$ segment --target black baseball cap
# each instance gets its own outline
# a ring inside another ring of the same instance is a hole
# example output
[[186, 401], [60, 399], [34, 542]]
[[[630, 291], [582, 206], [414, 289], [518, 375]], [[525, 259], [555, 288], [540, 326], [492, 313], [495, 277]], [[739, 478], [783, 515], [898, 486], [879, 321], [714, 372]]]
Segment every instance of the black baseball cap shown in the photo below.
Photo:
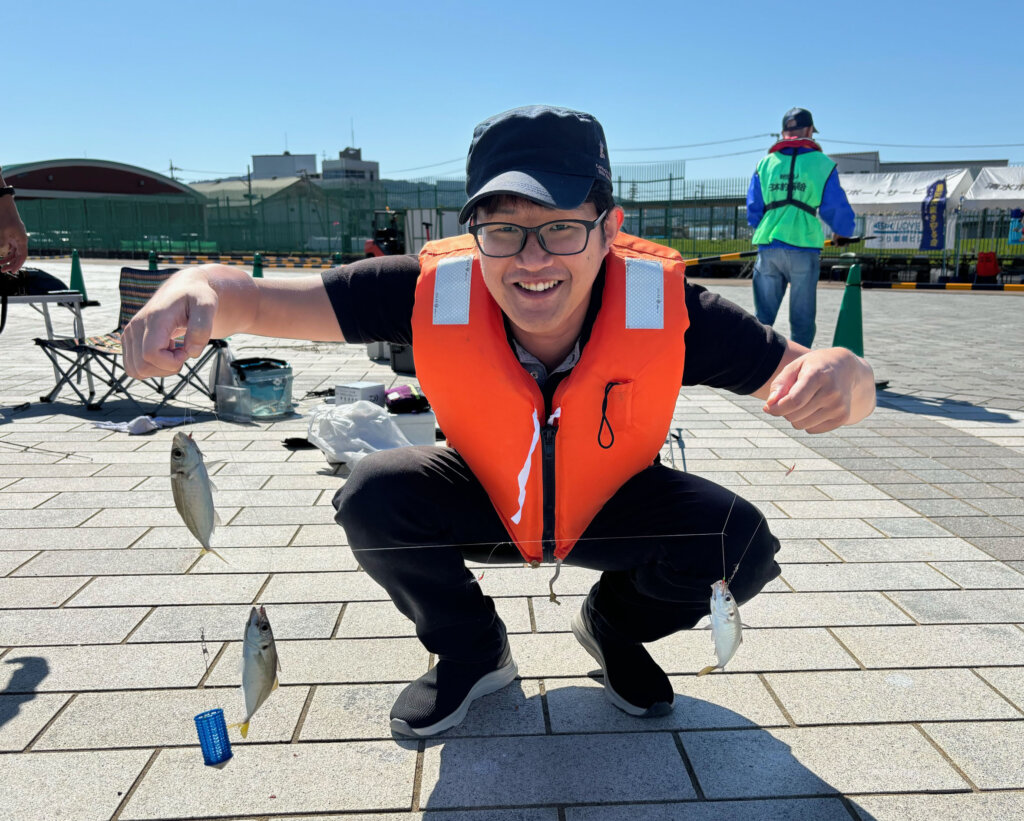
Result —
[[566, 210], [577, 208], [585, 201], [595, 180], [605, 180], [610, 186], [612, 177], [606, 141], [601, 124], [590, 114], [565, 108], [536, 105], [515, 108], [490, 117], [476, 126], [468, 155], [466, 192], [469, 198], [459, 214], [459, 221], [465, 224], [477, 202], [484, 197], [497, 194], [515, 195], [545, 206]]
[[811, 113], [805, 108], [792, 108], [782, 117], [782, 130], [794, 130], [808, 127], [812, 127], [814, 132], [819, 131], [814, 126], [813, 119]]

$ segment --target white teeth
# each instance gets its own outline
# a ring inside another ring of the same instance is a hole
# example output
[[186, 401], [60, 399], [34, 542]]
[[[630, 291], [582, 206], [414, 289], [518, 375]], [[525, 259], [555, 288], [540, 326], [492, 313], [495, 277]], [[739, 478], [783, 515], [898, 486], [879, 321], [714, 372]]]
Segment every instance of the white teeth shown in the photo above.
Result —
[[556, 281], [546, 281], [548, 282], [526, 283], [524, 282], [518, 283], [520, 287], [530, 291], [539, 292], [545, 291], [553, 287], [559, 283]]

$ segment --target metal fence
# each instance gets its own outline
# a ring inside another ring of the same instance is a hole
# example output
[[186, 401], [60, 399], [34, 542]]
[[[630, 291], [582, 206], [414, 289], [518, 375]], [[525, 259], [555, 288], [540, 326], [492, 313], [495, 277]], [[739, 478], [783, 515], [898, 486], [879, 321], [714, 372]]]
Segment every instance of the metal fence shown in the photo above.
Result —
[[[443, 212], [457, 212], [465, 201], [464, 178], [444, 177], [413, 180], [385, 180], [370, 184], [332, 180], [286, 189], [273, 196], [188, 198], [164, 196], [101, 197], [23, 200], [17, 205], [30, 232], [30, 252], [71, 252], [110, 255], [143, 255], [152, 250], [162, 253], [338, 253], [361, 256], [364, 240], [370, 237], [374, 210], [430, 209], [438, 214], [437, 226], [454, 221], [441, 219]], [[746, 221], [745, 200], [749, 178], [685, 180], [682, 164], [637, 164], [613, 167], [614, 194], [625, 211], [624, 231], [675, 247], [687, 258], [751, 250], [752, 230]], [[1001, 257], [1024, 257], [1024, 246], [1009, 243], [1009, 213], [1002, 210], [961, 213], [947, 252], [922, 253], [913, 249], [867, 249], [861, 245], [824, 251], [826, 256], [854, 252], [866, 255], [924, 257], [952, 262], [954, 258], [972, 257], [979, 251], [994, 251]]]

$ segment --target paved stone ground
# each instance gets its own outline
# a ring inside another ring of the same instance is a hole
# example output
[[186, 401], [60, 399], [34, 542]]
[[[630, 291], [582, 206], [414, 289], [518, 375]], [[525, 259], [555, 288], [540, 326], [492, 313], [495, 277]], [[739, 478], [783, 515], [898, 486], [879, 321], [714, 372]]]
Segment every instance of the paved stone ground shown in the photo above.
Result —
[[[745, 642], [726, 672], [699, 679], [694, 674], [712, 658], [709, 632], [693, 631], [657, 642], [651, 651], [672, 676], [679, 699], [673, 716], [650, 721], [632, 720], [605, 702], [591, 661], [568, 632], [569, 620], [594, 575], [569, 568], [559, 579], [562, 607], [547, 602], [548, 570], [489, 568], [481, 582], [508, 623], [522, 679], [474, 705], [465, 724], [437, 741], [395, 741], [386, 713], [396, 692], [431, 663], [406, 622], [352, 560], [331, 517], [330, 497], [343, 480], [317, 451], [287, 451], [281, 439], [306, 433], [303, 417], [262, 425], [233, 425], [199, 412], [192, 428], [216, 474], [221, 519], [214, 544], [232, 564], [203, 556], [173, 509], [168, 476], [169, 430], [139, 438], [92, 427], [93, 419], [127, 420], [139, 412], [123, 400], [87, 413], [66, 394], [50, 407], [36, 402], [53, 382], [49, 364], [31, 342], [43, 325], [27, 306], [14, 306], [0, 347], [0, 595], [0, 819], [324, 818], [457, 821], [621, 821], [637, 819], [1004, 819], [1024, 816], [1024, 298], [1011, 294], [868, 291], [864, 295], [866, 353], [890, 384], [871, 419], [827, 435], [809, 437], [763, 415], [757, 401], [704, 389], [682, 391], [676, 409], [688, 468], [732, 488], [760, 505], [782, 542], [783, 576], [743, 609]], [[239, 642], [248, 607], [267, 604], [282, 657], [281, 687], [258, 713], [246, 742], [233, 733], [234, 758], [220, 768], [203, 767], [192, 718], [203, 709], [222, 706], [230, 721], [240, 719]], [[385, 366], [369, 362], [362, 347], [239, 338], [231, 340], [236, 351], [285, 357], [295, 369], [295, 395], [350, 380], [402, 381]], [[117, 263], [87, 262], [86, 285], [103, 306], [85, 311], [89, 333], [107, 331], [115, 322]], [[819, 346], [830, 341], [842, 290], [821, 287]], [[749, 283], [714, 281], [710, 285], [749, 308]], [[40, 267], [67, 278], [68, 261], [46, 261]]]

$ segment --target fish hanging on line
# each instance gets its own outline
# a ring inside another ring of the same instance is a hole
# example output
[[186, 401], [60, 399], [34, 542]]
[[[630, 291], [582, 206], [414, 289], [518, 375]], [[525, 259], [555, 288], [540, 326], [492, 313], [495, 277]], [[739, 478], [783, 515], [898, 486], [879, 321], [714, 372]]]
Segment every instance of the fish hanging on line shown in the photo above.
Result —
[[209, 546], [216, 525], [222, 524], [213, 505], [212, 492], [213, 484], [209, 476], [201, 451], [190, 434], [179, 432], [173, 436], [170, 462], [171, 488], [176, 509], [189, 530], [202, 546], [201, 554], [212, 553], [227, 564], [226, 559]]
[[280, 669], [280, 664], [272, 629], [264, 607], [257, 608], [253, 606], [246, 626], [243, 642], [242, 669], [242, 683], [241, 687], [246, 707], [246, 717], [241, 723], [229, 725], [231, 728], [238, 727], [243, 738], [247, 737], [249, 723], [252, 717], [273, 691], [279, 686], [277, 674]]
[[718, 663], [704, 668], [696, 675], [703, 676], [717, 669], [722, 669], [734, 655], [742, 641], [742, 625], [738, 607], [724, 578], [711, 584], [712, 594], [710, 602], [712, 638]]

